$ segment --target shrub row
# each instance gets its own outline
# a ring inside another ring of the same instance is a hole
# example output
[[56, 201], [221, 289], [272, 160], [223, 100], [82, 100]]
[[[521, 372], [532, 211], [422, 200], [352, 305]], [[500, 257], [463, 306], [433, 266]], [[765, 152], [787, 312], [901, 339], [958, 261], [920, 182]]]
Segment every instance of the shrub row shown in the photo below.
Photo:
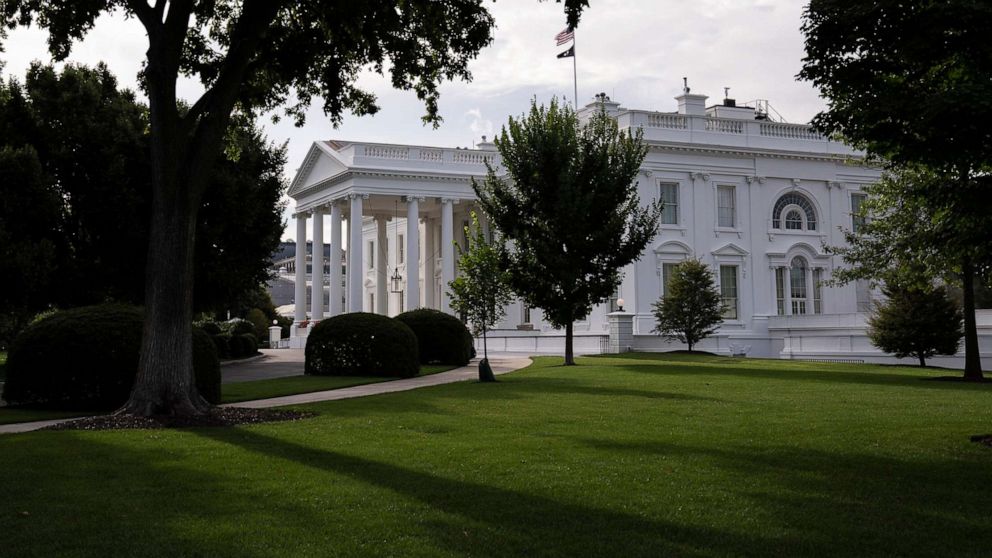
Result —
[[[138, 367], [143, 317], [142, 309], [131, 306], [111, 304], [60, 311], [29, 326], [14, 341], [9, 351], [3, 397], [10, 404], [31, 404], [55, 407], [71, 406], [76, 409], [112, 409], [123, 405], [130, 393]], [[220, 398], [220, 368], [216, 350], [208, 334], [198, 329], [193, 329], [193, 363], [197, 388], [207, 401], [218, 404]]]
[[243, 333], [239, 335], [218, 334], [210, 336], [220, 359], [235, 359], [248, 357], [254, 355], [258, 352], [258, 342], [253, 333]]
[[420, 364], [435, 363], [462, 366], [468, 363], [473, 354], [473, 340], [466, 327], [457, 318], [435, 310], [422, 309], [402, 313], [394, 319], [370, 313], [353, 313], [336, 316], [319, 322], [307, 336], [305, 373], [309, 375], [336, 375], [347, 376], [362, 375], [412, 377], [418, 373]]

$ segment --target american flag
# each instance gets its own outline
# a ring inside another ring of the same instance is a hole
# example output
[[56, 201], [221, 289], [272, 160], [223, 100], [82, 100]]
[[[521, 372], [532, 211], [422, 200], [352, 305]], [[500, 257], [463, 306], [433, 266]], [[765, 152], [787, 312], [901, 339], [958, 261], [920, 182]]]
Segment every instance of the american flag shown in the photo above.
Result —
[[563, 45], [569, 41], [573, 40], [574, 36], [574, 29], [571, 27], [569, 27], [564, 30], [555, 36], [555, 40], [557, 41], [557, 46]]

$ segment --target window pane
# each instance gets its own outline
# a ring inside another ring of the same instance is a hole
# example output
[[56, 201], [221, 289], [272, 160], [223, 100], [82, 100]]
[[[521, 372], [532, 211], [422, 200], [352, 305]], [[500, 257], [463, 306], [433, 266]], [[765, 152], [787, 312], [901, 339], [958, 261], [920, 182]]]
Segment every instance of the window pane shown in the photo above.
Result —
[[718, 226], [723, 227], [735, 227], [735, 187], [730, 185], [722, 185], [717, 188], [718, 200]]
[[861, 206], [866, 198], [866, 194], [851, 194], [852, 231], [859, 232], [864, 225], [866, 221], [863, 216], [858, 215]]
[[678, 211], [679, 195], [678, 184], [672, 184], [666, 183], [660, 185], [660, 198], [664, 205], [662, 212], [661, 219], [661, 224], [678, 224]]
[[737, 266], [720, 266], [720, 283], [721, 295], [723, 306], [723, 318], [728, 319], [737, 319], [738, 313]]
[[668, 286], [672, 277], [674, 274], [675, 267], [679, 264], [671, 263], [664, 263], [662, 266], [662, 291], [661, 295], [664, 296], [668, 291]]
[[806, 262], [802, 257], [797, 257], [792, 260], [792, 266], [790, 269], [790, 280], [792, 307], [793, 314], [806, 314], [807, 285], [806, 281], [807, 271]]
[[781, 267], [775, 269], [776, 290], [777, 306], [777, 311], [778, 315], [785, 315], [785, 296], [784, 292], [785, 286], [785, 277], [786, 269]]
[[792, 205], [798, 206], [805, 213], [806, 221], [806, 228], [809, 230], [816, 230], [817, 226], [816, 214], [812, 204], [805, 196], [797, 192], [789, 192], [778, 199], [773, 207], [772, 216], [772, 227], [777, 229], [782, 227], [783, 214], [782, 214], [787, 206]]
[[790, 210], [786, 216], [786, 229], [793, 230], [802, 230], [803, 220], [801, 213], [797, 210]]
[[822, 314], [822, 288], [821, 284], [822, 280], [822, 270], [818, 268], [813, 270], [812, 280], [813, 278], [813, 314]]
[[406, 248], [404, 240], [404, 235], [399, 233], [398, 238], [398, 259], [397, 264], [403, 264], [405, 261], [405, 248]]

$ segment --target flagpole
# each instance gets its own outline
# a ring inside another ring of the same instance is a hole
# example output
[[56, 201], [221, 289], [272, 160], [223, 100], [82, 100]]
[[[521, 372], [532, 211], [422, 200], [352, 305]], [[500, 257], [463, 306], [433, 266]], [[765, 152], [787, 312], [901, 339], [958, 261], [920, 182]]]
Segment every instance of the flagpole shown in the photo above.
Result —
[[573, 38], [572, 36], [573, 44], [573, 84], [574, 102], [576, 113], [578, 109], [577, 103], [578, 101], [577, 92], [577, 54], [576, 43], [577, 45], [576, 34], [573, 29]]

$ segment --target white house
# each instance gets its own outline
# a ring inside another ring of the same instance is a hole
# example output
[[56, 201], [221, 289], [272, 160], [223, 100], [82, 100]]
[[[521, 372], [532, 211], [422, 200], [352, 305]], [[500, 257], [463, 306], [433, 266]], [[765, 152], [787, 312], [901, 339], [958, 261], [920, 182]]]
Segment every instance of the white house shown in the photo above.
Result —
[[[728, 309], [720, 332], [700, 344], [698, 348], [724, 354], [746, 348], [751, 356], [842, 360], [892, 361], [869, 344], [864, 332], [871, 292], [864, 283], [833, 287], [821, 284], [841, 262], [823, 249], [843, 242], [842, 230], [859, 226], [851, 211], [863, 200], [862, 187], [880, 178], [880, 169], [865, 165], [862, 153], [817, 134], [809, 126], [770, 121], [762, 107], [738, 106], [731, 98], [707, 108], [707, 97], [687, 92], [677, 97], [677, 112], [660, 112], [626, 109], [602, 94], [578, 112], [581, 119], [601, 108], [616, 119], [621, 129], [642, 129], [649, 149], [638, 177], [638, 191], [642, 204], [661, 198], [665, 204], [660, 231], [636, 263], [624, 270], [624, 280], [615, 298], [595, 308], [589, 318], [575, 324], [576, 352], [601, 352], [607, 348], [608, 314], [618, 309], [618, 298], [632, 315], [633, 336], [621, 350], [664, 350], [679, 347], [654, 334], [651, 306], [662, 295], [672, 267], [685, 258], [696, 257], [712, 267]], [[419, 306], [451, 311], [445, 285], [456, 276], [454, 241], [461, 241], [476, 199], [469, 180], [484, 176], [486, 160], [499, 166], [499, 156], [492, 144], [483, 141], [476, 150], [336, 141], [314, 142], [288, 193], [297, 203], [297, 242], [304, 242], [310, 218], [315, 243], [330, 242], [332, 257], [346, 249], [346, 277], [340, 277], [341, 266], [330, 266], [331, 277], [323, 277], [323, 265], [314, 265], [313, 285], [329, 284], [329, 296], [310, 297], [310, 304], [297, 304], [291, 346], [303, 346], [309, 320], [348, 311], [365, 311], [391, 315]], [[554, 352], [563, 350], [563, 332], [552, 329], [537, 310], [515, 304], [489, 344], [491, 350]], [[983, 347], [992, 342], [992, 315], [979, 313]], [[306, 276], [296, 275], [296, 301], [308, 301]], [[322, 238], [324, 219], [330, 218], [331, 239]], [[949, 366], [961, 365], [957, 356], [940, 363]]]

